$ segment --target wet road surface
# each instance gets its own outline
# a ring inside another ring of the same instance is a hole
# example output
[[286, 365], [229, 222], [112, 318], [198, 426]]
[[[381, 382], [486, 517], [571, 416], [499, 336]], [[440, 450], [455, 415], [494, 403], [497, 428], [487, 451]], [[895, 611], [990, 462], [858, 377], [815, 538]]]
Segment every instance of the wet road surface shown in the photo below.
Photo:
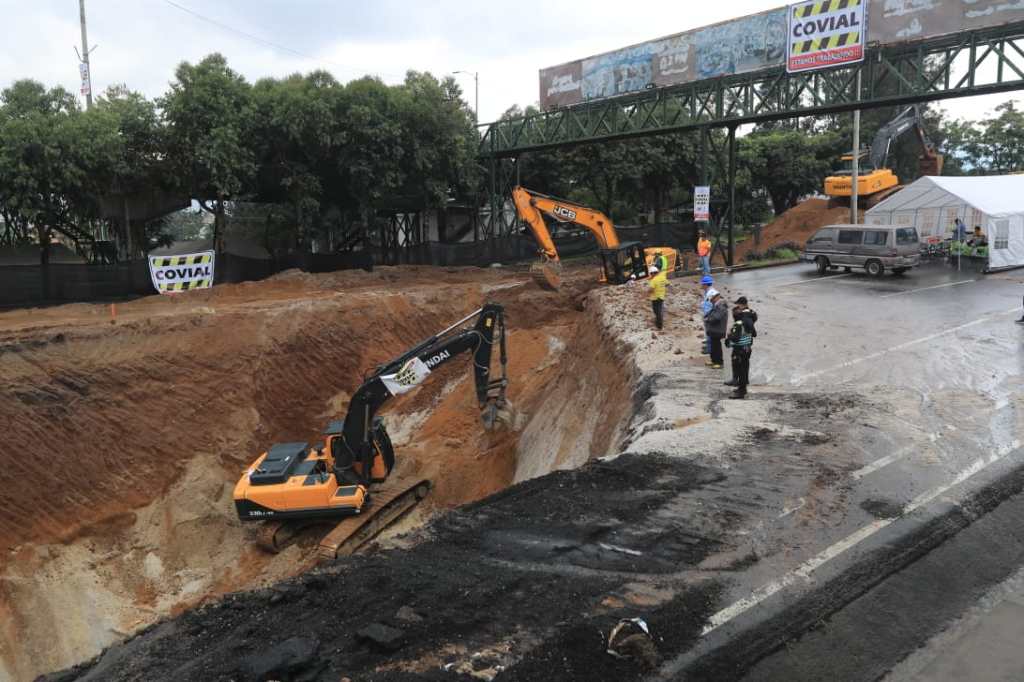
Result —
[[[1020, 499], [1024, 405], [1019, 398], [1022, 372], [1024, 327], [1013, 322], [1021, 316], [1024, 271], [985, 275], [935, 264], [898, 276], [875, 278], [859, 273], [818, 276], [812, 266], [804, 264], [715, 277], [731, 296], [746, 295], [760, 315], [752, 369], [753, 399], [779, 404], [789, 392], [814, 403], [856, 394], [868, 408], [843, 424], [821, 423], [821, 432], [834, 437], [833, 452], [820, 448], [812, 453], [839, 475], [820, 487], [832, 490], [831, 507], [821, 505], [828, 495], [802, 495], [781, 506], [774, 529], [762, 522], [758, 564], [738, 578], [730, 593], [731, 603], [713, 616], [702, 643], [662, 669], [663, 678], [681, 674], [704, 679], [876, 679], [978, 605], [979, 596], [1024, 568], [1024, 556], [1017, 528], [1024, 528], [1024, 503]], [[967, 658], [979, 665], [991, 657], [992, 638], [978, 635], [977, 628], [1005, 629], [1024, 609], [1005, 599], [961, 628], [956, 663], [936, 655], [894, 673], [893, 679], [956, 679]], [[1024, 666], [1024, 654], [1004, 646], [997, 655], [1007, 676], [984, 679], [1022, 679], [1012, 673]], [[753, 419], [757, 410], [729, 407]], [[811, 504], [813, 514], [797, 521]], [[890, 605], [905, 602], [904, 612]]]

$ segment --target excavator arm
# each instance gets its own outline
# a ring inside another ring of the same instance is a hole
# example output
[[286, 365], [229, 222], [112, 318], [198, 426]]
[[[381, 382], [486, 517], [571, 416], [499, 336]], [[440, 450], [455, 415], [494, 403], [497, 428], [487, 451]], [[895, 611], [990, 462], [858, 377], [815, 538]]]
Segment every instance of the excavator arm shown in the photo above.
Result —
[[543, 217], [546, 215], [561, 223], [570, 223], [578, 225], [593, 233], [601, 250], [616, 249], [619, 245], [619, 240], [611, 220], [601, 212], [517, 186], [513, 190], [513, 199], [519, 216], [528, 226], [546, 258], [555, 261], [559, 260], [557, 251]]
[[870, 161], [874, 169], [878, 169], [886, 167], [892, 144], [901, 136], [910, 130], [914, 128], [923, 152], [922, 159], [922, 170], [927, 174], [938, 175], [941, 171], [942, 157], [936, 153], [936, 148], [933, 142], [928, 138], [919, 106], [914, 105], [907, 108], [896, 117], [878, 130], [870, 148]]
[[[352, 468], [355, 463], [363, 463], [361, 470], [367, 473], [376, 448], [383, 444], [390, 451], [390, 444], [382, 422], [376, 418], [376, 413], [391, 397], [413, 390], [427, 378], [431, 372], [465, 352], [472, 353], [476, 392], [485, 427], [492, 428], [498, 411], [506, 405], [507, 361], [504, 310], [502, 306], [489, 303], [437, 334], [423, 341], [405, 353], [377, 367], [352, 396], [343, 424], [341, 438], [334, 439], [332, 446], [337, 480], [364, 483]], [[491, 363], [493, 347], [496, 341], [499, 345], [501, 374], [498, 378], [491, 378]], [[393, 467], [393, 453], [384, 453], [388, 471]], [[468, 328], [462, 326], [475, 318], [475, 326]]]
[[596, 239], [602, 261], [602, 281], [618, 284], [647, 277], [649, 266], [659, 263], [664, 267], [673, 270], [679, 269], [680, 263], [677, 250], [670, 247], [652, 247], [645, 249], [640, 242], [621, 242], [610, 218], [601, 212], [561, 199], [516, 186], [513, 190], [513, 199], [519, 218], [526, 223], [540, 248], [542, 260], [531, 268], [534, 278], [541, 287], [554, 290], [560, 287], [560, 262], [558, 253], [544, 218], [548, 216], [560, 223], [579, 225], [592, 233]]

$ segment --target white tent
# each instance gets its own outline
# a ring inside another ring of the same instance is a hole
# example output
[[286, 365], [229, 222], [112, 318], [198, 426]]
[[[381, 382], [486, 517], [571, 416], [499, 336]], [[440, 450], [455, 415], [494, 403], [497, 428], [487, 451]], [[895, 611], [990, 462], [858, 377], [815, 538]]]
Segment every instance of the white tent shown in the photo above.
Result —
[[955, 227], [955, 219], [959, 216], [970, 233], [975, 226], [980, 226], [988, 239], [988, 270], [1024, 266], [1024, 175], [1004, 175], [998, 176], [948, 177], [923, 177], [894, 194], [866, 212], [865, 220], [867, 224], [915, 225], [922, 241], [929, 237], [949, 238]]

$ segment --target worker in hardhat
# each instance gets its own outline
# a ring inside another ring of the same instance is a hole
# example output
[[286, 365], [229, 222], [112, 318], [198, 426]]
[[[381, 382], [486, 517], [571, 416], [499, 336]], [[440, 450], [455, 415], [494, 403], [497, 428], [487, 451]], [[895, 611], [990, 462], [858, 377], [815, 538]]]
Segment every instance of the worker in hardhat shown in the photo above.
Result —
[[[700, 309], [702, 319], [709, 313], [712, 307], [709, 294], [712, 289], [713, 283], [713, 278], [709, 275], [704, 275], [700, 280], [700, 284], [702, 291], [702, 299]], [[710, 354], [710, 340], [707, 333], [707, 328], [705, 324], [704, 329], [704, 339], [702, 345], [702, 354]]]
[[660, 269], [656, 265], [652, 265], [648, 271], [648, 284], [650, 291], [650, 298], [655, 319], [655, 325], [658, 330], [663, 329], [664, 317], [664, 305], [667, 292], [668, 279], [667, 277], [668, 273], [666, 269]]

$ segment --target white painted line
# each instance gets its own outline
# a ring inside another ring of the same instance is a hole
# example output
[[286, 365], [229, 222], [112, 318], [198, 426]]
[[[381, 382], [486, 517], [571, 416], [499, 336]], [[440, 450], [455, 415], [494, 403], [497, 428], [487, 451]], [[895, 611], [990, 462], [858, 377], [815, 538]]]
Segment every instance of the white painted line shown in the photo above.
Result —
[[779, 579], [768, 583], [759, 588], [746, 597], [712, 615], [707, 625], [703, 628], [702, 635], [706, 635], [754, 607], [781, 590], [796, 582], [798, 578], [806, 580], [814, 570], [875, 534], [884, 528], [930, 502], [989, 466], [997, 462], [1020, 447], [1020, 440], [1014, 440], [1011, 444], [986, 457], [982, 457], [947, 483], [921, 494], [908, 503], [899, 517], [876, 520], [819, 553]]
[[823, 276], [818, 278], [801, 280], [799, 281], [773, 285], [771, 288], [776, 288], [790, 286], [827, 281], [851, 276], [854, 273], [847, 273], [847, 274], [828, 276]]
[[871, 354], [850, 360], [831, 367], [808, 373], [801, 376], [794, 376], [789, 383], [796, 385], [807, 379], [850, 367], [858, 364], [884, 356], [894, 351], [898, 351], [936, 339], [988, 321], [992, 317], [1020, 311], [1019, 306], [1004, 312], [991, 313], [970, 322], [939, 332], [903, 343]]
[[912, 294], [918, 292], [931, 290], [941, 288], [961, 285], [975, 282], [977, 280], [966, 280], [955, 282], [909, 290], [885, 295], [881, 296], [881, 298], [887, 298]]
[[914, 446], [907, 446], [887, 456], [881, 458], [851, 473], [851, 475], [854, 479], [858, 480], [898, 460], [911, 452]]

